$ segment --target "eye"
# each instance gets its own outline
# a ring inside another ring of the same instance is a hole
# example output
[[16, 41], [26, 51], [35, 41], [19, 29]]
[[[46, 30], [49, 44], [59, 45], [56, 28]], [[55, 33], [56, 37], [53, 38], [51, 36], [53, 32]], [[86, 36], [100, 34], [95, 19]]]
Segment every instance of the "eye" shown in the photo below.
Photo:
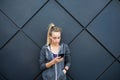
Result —
[[53, 37], [53, 39], [57, 39], [57, 37]]
[[62, 37], [53, 37], [53, 39], [60, 39]]
[[58, 37], [59, 40], [61, 37]]

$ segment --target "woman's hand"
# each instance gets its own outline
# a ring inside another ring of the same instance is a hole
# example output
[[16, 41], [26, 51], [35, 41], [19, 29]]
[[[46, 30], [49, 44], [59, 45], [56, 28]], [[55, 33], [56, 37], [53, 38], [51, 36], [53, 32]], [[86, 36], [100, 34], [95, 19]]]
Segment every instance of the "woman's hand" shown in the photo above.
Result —
[[63, 58], [59, 57], [57, 57], [52, 60], [54, 63], [55, 64], [60, 62], [63, 61]]
[[66, 74], [69, 68], [70, 67], [66, 66], [65, 67], [63, 70], [64, 74]]
[[64, 69], [63, 68], [63, 73], [66, 74], [68, 72]]
[[60, 62], [63, 61], [63, 58], [59, 57], [57, 57], [55, 58], [49, 62], [47, 63], [46, 64], [47, 69], [48, 68], [55, 64]]

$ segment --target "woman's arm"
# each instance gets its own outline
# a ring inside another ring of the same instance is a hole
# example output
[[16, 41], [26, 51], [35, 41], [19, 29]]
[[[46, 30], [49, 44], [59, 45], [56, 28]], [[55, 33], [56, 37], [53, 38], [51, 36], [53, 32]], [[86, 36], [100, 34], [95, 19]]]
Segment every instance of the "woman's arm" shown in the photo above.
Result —
[[71, 59], [70, 50], [68, 46], [69, 45], [64, 45], [65, 53], [65, 70], [67, 71], [69, 68], [71, 64]]
[[47, 69], [48, 68], [52, 66], [57, 63], [61, 62], [63, 59], [64, 58], [57, 57], [55, 58], [49, 62], [47, 63], [46, 64]]
[[39, 63], [40, 61], [40, 69], [42, 70], [48, 68], [49, 68], [55, 64], [60, 62], [64, 59], [63, 58], [57, 57], [50, 61], [51, 62], [46, 62], [45, 59], [45, 53], [46, 55], [45, 50], [47, 50], [43, 47], [40, 52]]
[[46, 64], [45, 57], [45, 48], [43, 46], [40, 52], [39, 58], [40, 68], [42, 70], [46, 69], [46, 65], [45, 62]]

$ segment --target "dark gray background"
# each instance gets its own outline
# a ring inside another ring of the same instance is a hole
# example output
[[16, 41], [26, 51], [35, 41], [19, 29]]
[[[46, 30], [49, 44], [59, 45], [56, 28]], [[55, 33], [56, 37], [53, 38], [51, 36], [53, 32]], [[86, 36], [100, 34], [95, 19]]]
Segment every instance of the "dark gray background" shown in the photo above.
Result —
[[68, 44], [70, 48], [71, 52], [72, 60], [72, 64], [70, 69], [67, 74], [67, 80], [120, 80], [120, 36], [119, 38], [120, 30], [120, 1], [118, 0], [0, 0], [0, 80], [32, 80], [34, 79], [38, 80], [42, 80], [40, 77], [40, 72], [38, 59], [41, 48], [46, 42], [46, 36], [48, 25], [48, 24], [52, 22], [63, 29], [62, 37], [62, 41]]

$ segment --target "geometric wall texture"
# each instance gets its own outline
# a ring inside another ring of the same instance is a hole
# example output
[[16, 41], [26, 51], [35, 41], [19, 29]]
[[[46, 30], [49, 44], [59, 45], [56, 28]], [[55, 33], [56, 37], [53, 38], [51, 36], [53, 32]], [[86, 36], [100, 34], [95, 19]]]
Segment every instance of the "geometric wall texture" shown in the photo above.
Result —
[[46, 42], [46, 38], [48, 26], [48, 24], [52, 22], [56, 24], [58, 26], [62, 28], [62, 41], [68, 44], [70, 48], [71, 52], [72, 60], [72, 64], [67, 74], [67, 80], [120, 80], [120, 34], [120, 0], [65, 0], [0, 0], [0, 80], [42, 80], [40, 76], [39, 61], [38, 62], [40, 49]]

